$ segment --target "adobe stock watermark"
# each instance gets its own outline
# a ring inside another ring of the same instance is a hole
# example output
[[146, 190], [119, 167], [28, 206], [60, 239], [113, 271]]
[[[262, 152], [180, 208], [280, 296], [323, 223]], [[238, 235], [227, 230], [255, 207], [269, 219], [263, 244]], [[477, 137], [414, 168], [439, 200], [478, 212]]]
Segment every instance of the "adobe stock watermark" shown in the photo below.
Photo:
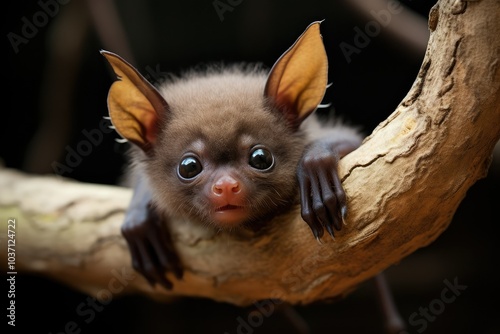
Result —
[[427, 307], [419, 307], [418, 312], [413, 312], [409, 318], [409, 324], [414, 327], [419, 327], [415, 329], [418, 333], [422, 333], [427, 329], [429, 322], [434, 322], [440, 314], [444, 312], [446, 308], [446, 305], [455, 302], [457, 298], [468, 287], [459, 283], [456, 276], [451, 283], [447, 278], [443, 282], [446, 287], [441, 292], [439, 298], [434, 299], [429, 303]]
[[[265, 318], [269, 318], [275, 311], [277, 305], [284, 303], [279, 299], [266, 299], [268, 300], [256, 301], [253, 304], [256, 309], [248, 313], [248, 314], [245, 320], [242, 316], [237, 316], [236, 320], [238, 324], [236, 328], [236, 334], [250, 334], [254, 333], [255, 329], [263, 325]], [[227, 330], [224, 334], [231, 334]]]
[[62, 176], [67, 173], [70, 173], [83, 162], [83, 157], [87, 157], [92, 153], [94, 148], [100, 145], [104, 139], [104, 134], [108, 134], [115, 131], [111, 124], [111, 120], [104, 118], [99, 122], [99, 128], [88, 130], [84, 129], [81, 133], [86, 139], [81, 140], [77, 143], [75, 149], [68, 145], [65, 148], [66, 153], [64, 163], [57, 161], [52, 162], [51, 166], [56, 175]]
[[[81, 140], [73, 148], [68, 144], [65, 148], [66, 153], [63, 162], [57, 161], [53, 161], [51, 165], [52, 169], [56, 175], [61, 176], [69, 174], [83, 162], [84, 157], [91, 155], [95, 147], [97, 147], [103, 143], [104, 135], [114, 132], [116, 132], [109, 118], [104, 118], [100, 120], [98, 128], [89, 130], [85, 129], [80, 132], [86, 138]], [[167, 72], [161, 72], [159, 63], [153, 68], [149, 65], [145, 67], [146, 72], [145, 77], [152, 85], [158, 86], [168, 74]], [[117, 140], [118, 143], [122, 143], [127, 140]]]
[[351, 63], [353, 54], [358, 54], [371, 43], [371, 38], [374, 38], [379, 35], [382, 29], [390, 24], [393, 15], [396, 15], [402, 12], [404, 8], [399, 1], [393, 0], [387, 1], [387, 9], [382, 9], [378, 11], [372, 10], [371, 9], [370, 14], [374, 19], [366, 23], [363, 30], [357, 26], [354, 29], [355, 34], [353, 40], [353, 45], [346, 42], [341, 42], [339, 46], [348, 64]]
[[67, 5], [71, 0], [39, 0], [37, 3], [40, 8], [40, 10], [34, 13], [30, 18], [23, 16], [21, 19], [22, 24], [20, 33], [8, 32], [7, 37], [15, 53], [18, 53], [21, 45], [26, 44], [36, 36], [41, 28], [45, 27], [50, 21], [50, 19], [55, 17], [59, 13], [60, 5]]
[[169, 74], [168, 72], [163, 72], [160, 70], [160, 66], [161, 65], [157, 64], [156, 65], [153, 69], [151, 66], [147, 65], [145, 68], [146, 73], [144, 76], [153, 86], [158, 87]]
[[213, 0], [212, 4], [221, 22], [223, 22], [225, 18], [224, 19], [224, 14], [227, 12], [231, 12], [235, 9], [234, 8], [241, 4], [244, 0]]
[[[236, 319], [237, 325], [235, 334], [253, 334], [257, 328], [261, 327], [266, 319], [272, 316], [275, 312], [278, 306], [283, 303], [282, 297], [286, 296], [288, 291], [298, 291], [302, 288], [303, 282], [303, 277], [314, 270], [314, 267], [322, 262], [327, 261], [334, 255], [334, 251], [327, 248], [319, 247], [317, 251], [311, 256], [306, 258], [296, 266], [290, 268], [284, 272], [281, 278], [281, 285], [283, 285], [283, 289], [276, 289], [271, 292], [272, 298], [254, 302], [255, 310], [251, 311], [245, 318], [239, 315]], [[230, 334], [227, 330], [224, 334]]]
[[107, 288], [102, 289], [96, 293], [97, 298], [88, 296], [85, 301], [76, 306], [75, 312], [78, 317], [77, 320], [71, 320], [66, 323], [61, 331], [49, 332], [49, 334], [77, 334], [82, 333], [82, 324], [90, 324], [96, 317], [98, 312], [102, 312], [105, 308], [106, 305], [110, 304], [113, 299], [113, 295], [120, 294], [130, 281], [134, 280], [136, 276], [132, 269], [127, 267], [123, 267], [120, 272], [115, 269], [111, 270], [112, 277], [108, 283]]

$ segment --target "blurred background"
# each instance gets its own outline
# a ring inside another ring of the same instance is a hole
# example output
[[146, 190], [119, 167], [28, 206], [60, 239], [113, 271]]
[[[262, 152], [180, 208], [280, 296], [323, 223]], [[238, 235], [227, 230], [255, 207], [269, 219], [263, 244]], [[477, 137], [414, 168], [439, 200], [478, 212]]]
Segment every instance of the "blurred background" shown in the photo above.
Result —
[[[330, 64], [329, 76], [332, 84], [323, 103], [332, 103], [332, 111], [321, 111], [327, 116], [339, 117], [368, 134], [396, 108], [411, 86], [420, 67], [428, 38], [427, 15], [435, 1], [365, 1], [361, 0], [327, 1], [314, 0], [304, 1], [225, 0], [179, 1], [40, 0], [8, 2], [4, 27], [7, 67], [6, 98], [10, 104], [2, 110], [0, 157], [4, 166], [38, 174], [56, 174], [84, 182], [112, 184], [120, 182], [125, 162], [126, 145], [117, 143], [115, 133], [101, 130], [106, 114], [106, 95], [113, 78], [99, 50], [103, 49], [118, 53], [130, 62], [151, 82], [156, 83], [168, 72], [177, 73], [192, 66], [214, 61], [235, 62], [262, 62], [269, 68], [313, 20], [324, 20], [321, 29]], [[500, 164], [496, 159], [488, 176], [475, 184], [464, 199], [448, 229], [431, 245], [416, 252], [386, 271], [402, 316], [407, 321], [414, 319], [408, 326], [408, 333], [500, 333], [498, 322], [498, 278], [494, 265], [498, 262], [492, 223], [499, 221], [498, 212], [493, 210], [499, 204]], [[251, 308], [241, 308], [209, 300], [187, 299], [170, 304], [161, 304], [140, 296], [129, 296], [113, 300], [88, 323], [76, 313], [77, 306], [86, 300], [87, 296], [43, 277], [19, 275], [17, 279], [17, 331], [33, 330], [37, 333], [61, 333], [68, 322], [76, 321], [82, 333], [297, 333], [283, 312], [275, 312], [256, 327], [241, 328], [238, 319], [247, 320]], [[296, 307], [296, 311], [308, 324], [312, 333], [385, 333], [372, 281], [367, 281], [343, 300]], [[68, 156], [96, 128], [101, 133], [81, 158], [68, 164]], [[443, 304], [441, 292], [448, 286], [446, 282], [466, 286], [452, 302]], [[430, 308], [427, 318], [421, 313], [423, 308]]]

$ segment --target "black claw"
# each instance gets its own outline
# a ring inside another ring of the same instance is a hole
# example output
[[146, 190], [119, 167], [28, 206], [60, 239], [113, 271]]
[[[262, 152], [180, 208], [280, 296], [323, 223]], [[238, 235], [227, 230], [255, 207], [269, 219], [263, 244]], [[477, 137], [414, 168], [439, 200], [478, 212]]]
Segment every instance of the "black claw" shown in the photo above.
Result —
[[316, 229], [315, 227], [311, 227], [312, 232], [314, 237], [316, 237], [314, 238], [318, 240], [320, 239], [319, 234], [319, 233]]
[[334, 232], [330, 224], [327, 224], [325, 227], [332, 238], [334, 240], [335, 240], [334, 233]]
[[342, 206], [341, 211], [341, 216], [343, 225], [345, 226], [347, 225], [346, 222], [347, 212], [347, 208], [344, 204], [344, 206]]
[[318, 231], [318, 237], [321, 239], [323, 237], [324, 233], [324, 230], [321, 226], [320, 229]]

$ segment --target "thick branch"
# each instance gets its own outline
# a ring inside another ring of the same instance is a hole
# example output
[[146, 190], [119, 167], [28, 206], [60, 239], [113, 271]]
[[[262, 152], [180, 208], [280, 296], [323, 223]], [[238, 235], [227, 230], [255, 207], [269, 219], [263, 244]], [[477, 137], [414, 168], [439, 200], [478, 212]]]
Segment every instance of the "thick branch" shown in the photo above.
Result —
[[339, 169], [349, 198], [349, 214], [347, 225], [334, 241], [325, 238], [323, 246], [316, 243], [298, 212], [292, 221], [276, 223], [283, 226], [264, 235], [216, 235], [185, 222], [174, 222], [172, 227], [176, 245], [186, 269], [184, 281], [174, 283], [175, 289], [170, 292], [158, 288], [153, 291], [138, 274], [132, 280], [129, 254], [119, 230], [131, 193], [128, 189], [71, 182], [49, 177], [30, 177], [7, 170], [0, 170], [0, 217], [4, 231], [9, 217], [16, 218], [16, 264], [19, 271], [43, 273], [97, 296], [103, 288], [116, 293], [117, 276], [124, 292], [138, 292], [157, 298], [173, 296], [200, 296], [242, 305], [264, 298], [279, 298], [294, 303], [304, 303], [340, 296], [350, 291], [360, 283], [435, 240], [447, 227], [468, 189], [480, 178], [486, 175], [494, 146], [500, 137], [500, 3], [495, 0], [469, 1], [442, 0], [431, 10], [429, 23], [431, 34], [424, 62], [411, 90], [393, 114], [368, 137], [360, 148], [343, 159]]

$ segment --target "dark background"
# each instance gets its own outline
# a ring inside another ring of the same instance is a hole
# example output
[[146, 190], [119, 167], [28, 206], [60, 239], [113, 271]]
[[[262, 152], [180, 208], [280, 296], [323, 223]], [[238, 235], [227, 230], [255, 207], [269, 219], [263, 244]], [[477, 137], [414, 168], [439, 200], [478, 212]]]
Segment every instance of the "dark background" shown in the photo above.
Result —
[[[117, 1], [118, 9], [135, 67], [154, 82], [153, 70], [176, 73], [196, 64], [213, 61], [239, 61], [262, 62], [269, 67], [295, 40], [312, 21], [325, 19], [321, 28], [330, 63], [330, 79], [333, 83], [324, 100], [333, 104], [336, 115], [359, 127], [368, 134], [395, 109], [411, 86], [423, 59], [423, 51], [415, 52], [383, 31], [370, 39], [370, 43], [348, 62], [340, 50], [340, 42], [354, 44], [355, 27], [364, 28], [369, 19], [344, 2], [330, 1], [233, 1], [232, 11], [225, 11], [221, 20], [211, 1]], [[57, 173], [85, 182], [112, 184], [118, 183], [123, 170], [125, 146], [115, 142], [115, 133], [103, 134], [103, 141], [70, 172], [54, 170], [54, 161], [64, 164], [68, 146], [73, 149], [85, 138], [81, 132], [99, 128], [99, 123], [106, 114], [106, 95], [113, 78], [98, 50], [105, 49], [119, 53], [114, 44], [96, 34], [95, 22], [88, 13], [87, 2], [74, 0], [66, 4], [58, 4], [58, 11], [15, 51], [8, 38], [10, 32], [21, 36], [25, 18], [30, 22], [43, 9], [37, 1], [9, 1], [7, 6], [4, 30], [7, 64], [6, 98], [10, 105], [2, 110], [0, 156], [5, 166], [33, 173]], [[418, 251], [386, 271], [404, 320], [441, 297], [447, 279], [468, 287], [432, 321], [428, 322], [425, 333], [498, 333], [498, 277], [493, 268], [498, 262], [493, 223], [498, 221], [498, 214], [492, 210], [499, 202], [498, 187], [500, 182], [499, 171], [492, 168], [490, 174], [472, 187], [458, 210], [449, 228], [431, 245]], [[39, 333], [61, 333], [66, 323], [73, 320], [81, 325], [82, 333], [237, 333], [238, 317], [246, 319], [251, 308], [240, 308], [207, 300], [187, 299], [171, 304], [160, 304], [140, 296], [134, 296], [113, 300], [87, 325], [75, 312], [78, 305], [87, 300], [85, 295], [42, 277], [18, 274], [16, 301], [17, 308], [16, 329]], [[343, 301], [296, 307], [296, 311], [307, 321], [313, 333], [383, 333], [382, 321], [371, 281], [363, 284]], [[255, 333], [296, 332], [282, 312], [274, 312], [260, 327], [251, 329]], [[434, 1], [401, 1], [425, 19]], [[408, 332], [417, 334], [422, 327], [409, 325]], [[105, 10], [98, 10], [107, 23]], [[78, 35], [78, 29], [86, 32]]]

